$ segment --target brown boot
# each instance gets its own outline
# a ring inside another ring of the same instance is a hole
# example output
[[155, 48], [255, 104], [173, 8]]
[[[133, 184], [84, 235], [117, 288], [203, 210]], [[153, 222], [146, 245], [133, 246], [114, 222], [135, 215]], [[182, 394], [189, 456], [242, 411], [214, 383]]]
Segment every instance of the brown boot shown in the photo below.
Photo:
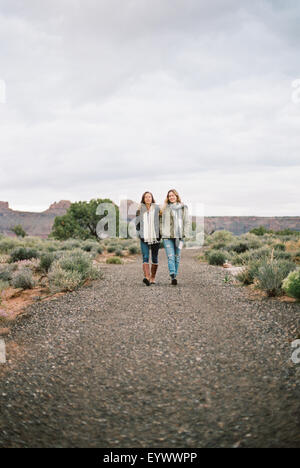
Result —
[[155, 276], [158, 268], [158, 264], [152, 264], [151, 267], [151, 271], [150, 284], [155, 284]]
[[143, 267], [144, 277], [143, 281], [148, 287], [150, 284], [150, 267], [148, 263], [143, 263]]

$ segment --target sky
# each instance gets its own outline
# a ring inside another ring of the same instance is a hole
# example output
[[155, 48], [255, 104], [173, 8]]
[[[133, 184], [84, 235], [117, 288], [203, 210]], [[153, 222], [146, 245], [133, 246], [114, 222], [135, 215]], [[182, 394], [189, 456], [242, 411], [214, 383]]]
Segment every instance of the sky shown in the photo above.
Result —
[[300, 2], [296, 0], [155, 0], [12, 0], [0, 0], [0, 201], [8, 201], [11, 209], [29, 211], [44, 211], [53, 202], [63, 200], [77, 201], [98, 198], [110, 198], [117, 203], [126, 198], [139, 201], [144, 191], [150, 190], [158, 203], [163, 202], [169, 189], [175, 188], [194, 214], [209, 216], [300, 216], [300, 71], [299, 66], [300, 36]]

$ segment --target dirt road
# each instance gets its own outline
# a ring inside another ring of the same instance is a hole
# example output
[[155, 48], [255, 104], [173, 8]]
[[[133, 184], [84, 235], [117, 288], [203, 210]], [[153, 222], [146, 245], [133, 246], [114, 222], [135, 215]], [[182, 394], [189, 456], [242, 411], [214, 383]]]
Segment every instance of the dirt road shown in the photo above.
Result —
[[257, 302], [249, 299], [244, 288], [223, 282], [226, 270], [195, 261], [195, 250], [184, 250], [177, 287], [170, 285], [164, 251], [160, 253], [160, 262], [156, 286], [147, 287], [142, 282], [142, 270], [139, 257], [136, 263], [121, 265], [103, 265], [104, 279], [95, 281], [92, 286], [59, 297], [55, 300], [29, 306], [30, 315], [19, 320], [12, 328], [11, 335], [5, 339], [8, 352], [8, 362], [0, 366], [0, 447], [282, 447], [300, 447], [300, 367], [291, 362], [291, 343], [300, 324], [300, 304], [281, 303], [271, 298]]

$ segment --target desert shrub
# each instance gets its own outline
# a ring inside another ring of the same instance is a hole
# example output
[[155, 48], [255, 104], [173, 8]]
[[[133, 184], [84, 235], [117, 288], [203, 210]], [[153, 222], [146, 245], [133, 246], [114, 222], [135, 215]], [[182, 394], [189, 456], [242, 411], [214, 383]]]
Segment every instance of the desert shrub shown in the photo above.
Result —
[[249, 248], [248, 243], [244, 242], [240, 242], [236, 243], [233, 243], [229, 244], [226, 248], [226, 250], [231, 251], [233, 251], [239, 254], [242, 253], [243, 253], [250, 249]]
[[274, 258], [278, 259], [287, 260], [291, 260], [292, 258], [292, 254], [289, 252], [287, 252], [279, 250], [275, 250], [274, 253]]
[[91, 257], [86, 253], [79, 249], [78, 250], [74, 250], [66, 253], [60, 257], [57, 261], [64, 270], [69, 271], [76, 271], [80, 273], [85, 280], [85, 278], [92, 265]]
[[0, 280], [0, 303], [1, 305], [2, 298], [2, 294], [4, 290], [10, 287], [10, 283], [8, 281]]
[[64, 253], [52, 263], [48, 275], [50, 289], [53, 290], [70, 291], [75, 289], [81, 285], [87, 279], [96, 279], [101, 277], [101, 273], [93, 265], [90, 255], [80, 249], [75, 249], [75, 250]]
[[266, 291], [269, 296], [275, 296], [280, 294], [283, 281], [291, 271], [295, 270], [296, 267], [294, 263], [289, 261], [283, 260], [275, 260], [270, 262], [266, 262], [261, 265], [258, 270], [257, 276], [259, 288]]
[[14, 271], [11, 265], [7, 265], [9, 266], [2, 267], [0, 270], [0, 281], [9, 282], [12, 280], [13, 275], [13, 271]]
[[99, 242], [98, 242], [91, 240], [87, 240], [83, 242], [81, 246], [82, 250], [83, 250], [87, 252], [92, 252], [96, 253], [99, 246]]
[[89, 243], [91, 244], [86, 244], [82, 246], [82, 250], [86, 251], [87, 252], [91, 252], [95, 246], [96, 245]]
[[205, 255], [201, 254], [202, 255], [199, 255], [196, 257], [199, 261], [204, 262], [206, 261]]
[[42, 249], [44, 244], [44, 242], [40, 237], [34, 236], [27, 236], [21, 241], [21, 245], [27, 248]]
[[264, 236], [262, 238], [262, 245], [266, 246], [273, 247], [274, 243], [274, 240], [277, 240], [276, 237]]
[[283, 240], [288, 239], [295, 239], [295, 240], [299, 239], [300, 233], [300, 231], [296, 231], [288, 229], [284, 229], [286, 230], [278, 231], [277, 230], [276, 234], [281, 237], [279, 238]]
[[295, 258], [299, 258], [300, 260], [300, 250], [295, 252], [294, 251], [293, 256]]
[[221, 251], [217, 251], [211, 250], [208, 254], [208, 263], [211, 265], [223, 265], [227, 259], [227, 253], [225, 253]]
[[244, 233], [246, 234], [242, 234], [236, 238], [236, 242], [240, 241], [243, 242], [247, 242], [249, 249], [256, 249], [262, 246], [262, 242], [260, 238], [257, 236], [253, 234], [249, 233]]
[[260, 248], [263, 247], [263, 243], [255, 236], [255, 239], [252, 239], [252, 238], [247, 241], [249, 249], [253, 249], [255, 250]]
[[77, 248], [81, 248], [82, 243], [80, 240], [71, 238], [60, 243], [61, 245], [61, 247], [59, 247], [63, 250], [73, 250]]
[[0, 254], [0, 264], [8, 263], [10, 256], [11, 255], [5, 254]]
[[48, 272], [52, 264], [55, 259], [55, 256], [52, 254], [54, 253], [43, 253], [40, 258], [40, 262], [39, 267], [41, 271]]
[[110, 243], [110, 239], [108, 238], [101, 240], [102, 245], [106, 246]]
[[97, 252], [98, 254], [102, 254], [103, 252], [103, 251], [102, 247], [98, 246], [97, 248]]
[[38, 258], [39, 256], [37, 250], [31, 248], [19, 247], [11, 252], [10, 259], [10, 263], [16, 262], [22, 260], [29, 260], [33, 258]]
[[107, 252], [111, 253], [116, 251], [117, 250], [117, 246], [115, 245], [109, 245], [107, 248]]
[[131, 245], [128, 249], [129, 253], [133, 255], [133, 254], [137, 254], [139, 250], [137, 246], [135, 245]]
[[257, 235], [258, 236], [262, 236], [266, 233], [270, 231], [264, 226], [258, 226], [260, 227], [256, 227], [250, 230], [250, 233], [253, 234]]
[[221, 250], [225, 248], [226, 248], [226, 243], [224, 242], [216, 242], [218, 243], [213, 243], [210, 247], [211, 249], [216, 250]]
[[107, 258], [106, 261], [107, 264], [123, 264], [123, 261], [118, 257], [109, 257], [111, 258]]
[[66, 243], [62, 243], [60, 247], [60, 250], [66, 251], [73, 250], [73, 246], [72, 248], [68, 245]]
[[46, 246], [45, 250], [48, 252], [54, 252], [58, 249], [56, 247], [52, 245], [47, 245], [49, 246]]
[[59, 264], [53, 264], [48, 275], [50, 291], [54, 292], [59, 291], [72, 291], [79, 287], [82, 283], [82, 276], [79, 272], [70, 270], [68, 271], [64, 270]]
[[262, 247], [258, 249], [252, 249], [240, 254], [236, 254], [236, 255], [232, 257], [232, 262], [236, 265], [245, 265], [249, 263], [253, 260], [264, 259], [268, 260], [267, 259], [271, 257], [271, 252], [270, 248]]
[[273, 246], [275, 250], [284, 251], [286, 250], [286, 247], [284, 243], [277, 243], [273, 245]]
[[300, 269], [298, 269], [295, 271], [290, 272], [288, 276], [283, 280], [282, 288], [288, 295], [293, 297], [297, 299], [300, 299]]
[[280, 241], [281, 243], [285, 243], [286, 247], [287, 246], [286, 244], [290, 242], [297, 242], [297, 238], [295, 238], [292, 236], [280, 236]]
[[85, 279], [96, 280], [104, 277], [101, 271], [96, 267], [92, 266], [88, 271]]
[[129, 248], [132, 244], [132, 239], [119, 239], [119, 242], [121, 246], [122, 244], [122, 249], [124, 250]]
[[260, 267], [263, 263], [264, 264], [266, 260], [264, 259], [255, 259], [251, 261], [246, 265], [245, 265], [242, 271], [236, 275], [236, 278], [241, 282], [246, 285], [253, 284], [258, 275], [258, 271]]
[[12, 238], [2, 238], [4, 239], [0, 240], [0, 252], [3, 253], [8, 253], [12, 250], [19, 246], [20, 246], [20, 241]]
[[67, 253], [69, 253], [64, 250], [56, 250], [55, 252], [51, 252], [54, 257], [54, 260], [57, 260], [63, 256]]
[[16, 265], [18, 269], [27, 268], [31, 269], [34, 273], [35, 272], [39, 271], [39, 266], [40, 260], [36, 258], [32, 258], [32, 259], [23, 260], [19, 260], [19, 261], [12, 263]]
[[220, 231], [216, 231], [212, 234], [206, 237], [205, 242], [208, 244], [214, 244], [218, 242], [226, 242], [224, 243], [233, 242], [234, 240], [234, 236], [230, 231], [224, 230], [218, 230]]
[[107, 244], [114, 245], [118, 245], [120, 242], [121, 241], [117, 238], [109, 238], [109, 243]]
[[35, 282], [33, 278], [31, 270], [26, 268], [24, 268], [20, 270], [15, 272], [12, 278], [12, 284], [14, 288], [29, 289], [30, 289], [34, 288], [36, 283]]
[[253, 283], [253, 279], [252, 278], [249, 274], [249, 271], [247, 267], [243, 268], [236, 276], [237, 279], [242, 283], [246, 285], [252, 284]]
[[118, 249], [118, 250], [115, 251], [115, 255], [119, 257], [120, 257], [124, 256], [123, 251]]

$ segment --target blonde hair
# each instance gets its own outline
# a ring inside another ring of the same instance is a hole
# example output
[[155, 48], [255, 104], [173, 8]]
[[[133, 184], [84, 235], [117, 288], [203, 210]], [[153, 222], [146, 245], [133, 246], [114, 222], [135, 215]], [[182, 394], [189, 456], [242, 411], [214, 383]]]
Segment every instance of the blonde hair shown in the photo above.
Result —
[[175, 195], [177, 199], [176, 201], [179, 203], [182, 203], [181, 199], [178, 193], [175, 189], [170, 189], [167, 194], [162, 210], [166, 210], [165, 209], [170, 202], [169, 201], [169, 196], [170, 192], [173, 192]]

